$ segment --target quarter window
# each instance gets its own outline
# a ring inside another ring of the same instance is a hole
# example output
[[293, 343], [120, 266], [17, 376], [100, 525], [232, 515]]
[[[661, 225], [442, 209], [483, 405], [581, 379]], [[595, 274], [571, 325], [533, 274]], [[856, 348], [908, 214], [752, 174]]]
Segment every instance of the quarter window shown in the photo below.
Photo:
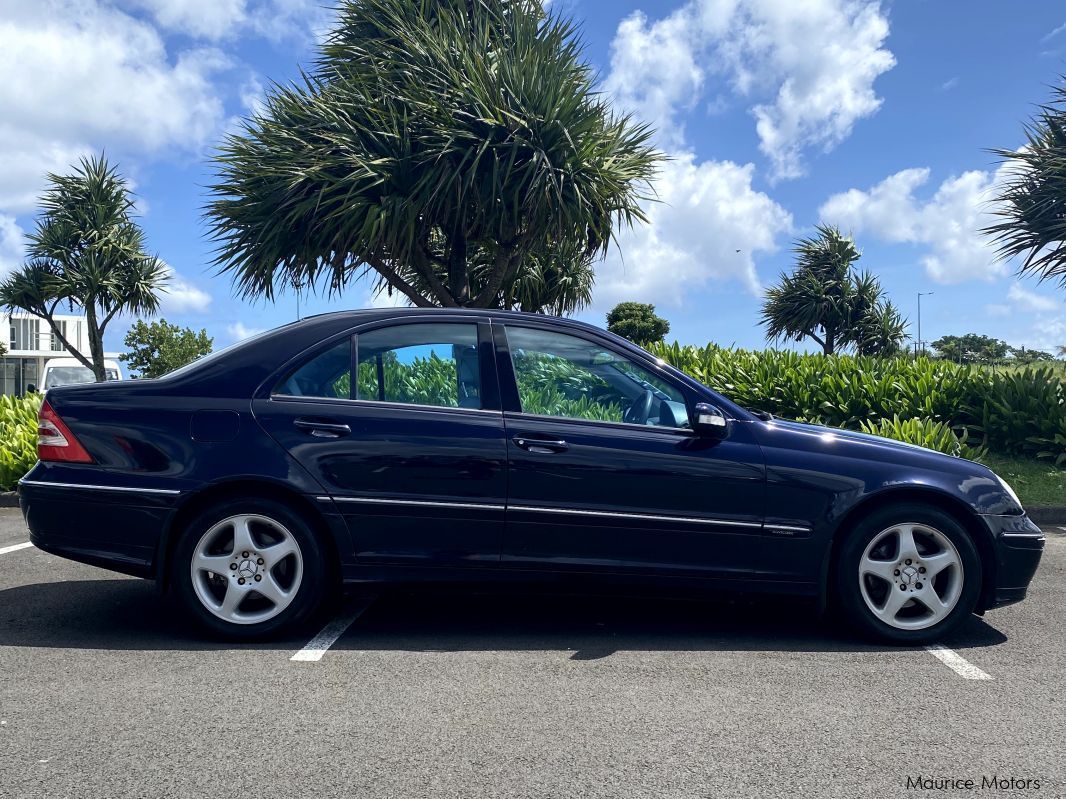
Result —
[[359, 334], [357, 338], [358, 370], [356, 399], [445, 407], [481, 409], [481, 379], [477, 343], [477, 325], [460, 323], [415, 323], [391, 326]]
[[351, 340], [347, 337], [344, 341], [315, 356], [291, 373], [279, 384], [274, 393], [285, 396], [304, 396], [322, 398], [336, 398], [349, 399], [351, 386]]
[[530, 328], [508, 326], [506, 330], [522, 412], [568, 418], [682, 428], [690, 426], [684, 398], [679, 390], [638, 363], [589, 341], [570, 335]]

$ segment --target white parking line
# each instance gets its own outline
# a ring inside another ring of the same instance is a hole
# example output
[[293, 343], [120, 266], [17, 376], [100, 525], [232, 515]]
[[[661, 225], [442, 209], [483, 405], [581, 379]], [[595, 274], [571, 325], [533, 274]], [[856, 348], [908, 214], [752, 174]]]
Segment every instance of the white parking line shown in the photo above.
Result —
[[342, 613], [331, 621], [299, 651], [290, 658], [291, 661], [312, 662], [318, 662], [328, 650], [353, 622], [365, 612], [373, 602], [375, 598], [368, 598], [352, 609]]
[[939, 645], [930, 645], [926, 648], [932, 655], [959, 675], [965, 679], [976, 680], [993, 680], [992, 676], [972, 664], [953, 650]]
[[17, 544], [0, 548], [0, 555], [6, 554], [33, 546], [32, 542], [25, 542], [23, 543]]

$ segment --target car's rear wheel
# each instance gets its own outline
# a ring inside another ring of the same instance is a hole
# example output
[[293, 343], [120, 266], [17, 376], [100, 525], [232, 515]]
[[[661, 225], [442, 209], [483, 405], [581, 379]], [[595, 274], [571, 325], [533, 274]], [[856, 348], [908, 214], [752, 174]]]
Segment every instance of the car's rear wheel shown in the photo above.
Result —
[[936, 508], [915, 504], [901, 504], [879, 510], [862, 519], [845, 539], [836, 566], [836, 592], [845, 618], [862, 633], [882, 641], [900, 644], [922, 644], [938, 639], [953, 630], [973, 612], [981, 589], [981, 565], [979, 555], [967, 531], [950, 515]]
[[321, 546], [307, 523], [290, 506], [271, 500], [257, 498], [228, 501], [204, 510], [186, 526], [172, 560], [172, 579], [179, 601], [203, 625], [214, 632], [233, 638], [257, 638], [268, 636], [307, 617], [317, 609], [324, 598], [325, 572]]

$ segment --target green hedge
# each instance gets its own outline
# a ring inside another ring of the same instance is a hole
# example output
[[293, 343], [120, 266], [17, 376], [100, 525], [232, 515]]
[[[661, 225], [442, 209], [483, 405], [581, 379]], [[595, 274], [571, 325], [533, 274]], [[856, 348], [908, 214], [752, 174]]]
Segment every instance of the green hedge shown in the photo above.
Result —
[[711, 345], [700, 347], [661, 344], [650, 351], [746, 408], [765, 410], [782, 417], [852, 429], [876, 429], [890, 437], [909, 435], [933, 441], [913, 428], [906, 431], [891, 421], [922, 420], [947, 425], [958, 437], [967, 436], [969, 446], [1015, 456], [1049, 458], [1060, 464], [1066, 461], [1066, 393], [1058, 375], [1049, 367], [1031, 367], [1005, 373], [981, 367], [925, 358], [882, 358], [841, 355], [829, 356], [770, 350], [762, 351], [733, 350]]
[[20, 479], [37, 461], [37, 417], [41, 402], [41, 395], [31, 395], [20, 398], [4, 395], [0, 399], [0, 490], [12, 490]]

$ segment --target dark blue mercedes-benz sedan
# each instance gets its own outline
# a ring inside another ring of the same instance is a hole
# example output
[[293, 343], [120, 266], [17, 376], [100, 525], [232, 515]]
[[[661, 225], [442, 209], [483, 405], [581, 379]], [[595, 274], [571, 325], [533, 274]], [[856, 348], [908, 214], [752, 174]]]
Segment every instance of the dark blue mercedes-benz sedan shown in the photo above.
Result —
[[35, 545], [48, 552], [161, 582], [207, 628], [235, 637], [266, 636], [310, 614], [344, 582], [478, 580], [627, 581], [809, 595], [826, 601], [862, 632], [890, 642], [913, 644], [941, 637], [973, 613], [1023, 599], [1045, 543], [1008, 485], [983, 465], [867, 435], [783, 421], [747, 411], [620, 338], [574, 321], [511, 312], [393, 309], [325, 314], [280, 327], [154, 380], [70, 386], [49, 390], [40, 413], [39, 462], [20, 484], [21, 505]]

